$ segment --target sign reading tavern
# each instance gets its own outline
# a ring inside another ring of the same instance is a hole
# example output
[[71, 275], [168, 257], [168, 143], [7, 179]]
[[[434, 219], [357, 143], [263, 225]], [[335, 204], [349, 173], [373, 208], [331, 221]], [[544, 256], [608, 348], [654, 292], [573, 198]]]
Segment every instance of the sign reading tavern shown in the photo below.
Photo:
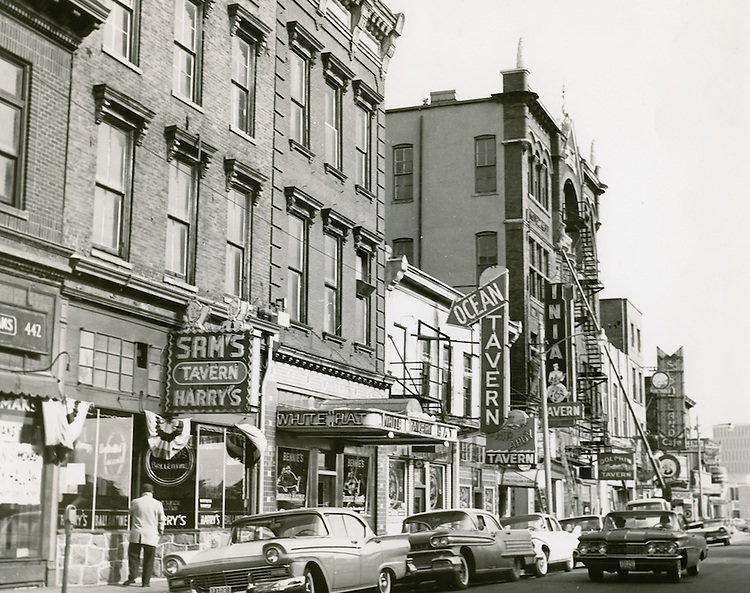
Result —
[[181, 412], [242, 413], [247, 411], [249, 406], [248, 393], [250, 378], [249, 368], [251, 355], [250, 334], [246, 332], [217, 331], [197, 333], [175, 333], [170, 336], [167, 387], [163, 408], [165, 414], [177, 414]]

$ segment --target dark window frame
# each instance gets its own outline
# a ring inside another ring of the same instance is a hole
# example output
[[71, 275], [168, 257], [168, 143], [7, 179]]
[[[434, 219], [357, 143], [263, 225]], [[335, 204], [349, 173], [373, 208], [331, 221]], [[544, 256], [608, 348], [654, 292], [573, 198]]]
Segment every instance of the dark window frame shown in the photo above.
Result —
[[[475, 169], [475, 193], [497, 193], [497, 160], [496, 135], [483, 135], [475, 137], [474, 141]], [[491, 154], [487, 147], [492, 147]]]
[[[414, 148], [412, 144], [401, 144], [393, 147], [393, 202], [408, 202], [414, 200]], [[400, 154], [404, 157], [400, 159]]]

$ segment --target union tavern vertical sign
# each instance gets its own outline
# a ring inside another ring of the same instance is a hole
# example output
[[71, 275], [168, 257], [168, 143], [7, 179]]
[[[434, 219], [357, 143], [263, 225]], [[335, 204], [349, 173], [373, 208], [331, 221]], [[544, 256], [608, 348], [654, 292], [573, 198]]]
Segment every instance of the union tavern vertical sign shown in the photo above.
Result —
[[174, 332], [169, 339], [167, 386], [162, 411], [168, 415], [178, 415], [182, 413], [246, 413], [250, 408], [249, 398], [251, 358], [251, 336], [249, 332], [237, 331], [215, 331], [198, 333]]

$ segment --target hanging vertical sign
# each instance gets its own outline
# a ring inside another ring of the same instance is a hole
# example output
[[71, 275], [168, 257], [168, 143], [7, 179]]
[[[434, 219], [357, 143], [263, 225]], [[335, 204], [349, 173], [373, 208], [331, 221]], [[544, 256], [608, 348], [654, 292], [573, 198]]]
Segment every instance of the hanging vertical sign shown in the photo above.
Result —
[[495, 313], [481, 319], [481, 392], [480, 421], [482, 433], [490, 433], [498, 431], [501, 427], [508, 411], [508, 404], [505, 386], [506, 375], [505, 371], [506, 349], [508, 330], [507, 306], [503, 307]]
[[572, 358], [571, 354], [570, 331], [571, 316], [570, 311], [570, 293], [569, 288], [560, 283], [551, 283], [546, 286], [545, 300], [546, 304], [545, 311], [546, 361], [547, 377], [543, 378], [547, 383], [547, 398], [552, 403], [560, 403], [573, 401], [572, 385], [569, 379], [571, 375], [570, 371]]
[[657, 436], [657, 448], [666, 451], [680, 451], [686, 449], [685, 418], [685, 405], [683, 375], [683, 360], [682, 347], [670, 356], [657, 347], [657, 372], [652, 376], [650, 391], [656, 398]]

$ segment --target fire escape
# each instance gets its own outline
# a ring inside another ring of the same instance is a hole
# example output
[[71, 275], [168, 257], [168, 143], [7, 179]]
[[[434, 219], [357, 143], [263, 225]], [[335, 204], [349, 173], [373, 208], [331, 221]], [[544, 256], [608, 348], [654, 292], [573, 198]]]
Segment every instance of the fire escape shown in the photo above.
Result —
[[599, 264], [596, 248], [596, 223], [591, 204], [584, 199], [578, 201], [577, 216], [566, 219], [566, 229], [575, 238], [574, 243], [575, 263], [571, 262], [567, 254], [563, 254], [577, 288], [574, 306], [575, 312], [576, 331], [579, 335], [581, 345], [577, 359], [577, 390], [579, 400], [583, 402], [585, 407], [585, 421], [581, 427], [581, 438], [579, 444], [582, 454], [592, 454], [609, 447], [606, 412], [602, 405], [601, 386], [608, 378], [603, 371], [604, 361], [602, 351], [600, 324], [598, 322], [595, 304], [598, 292], [602, 290], [603, 286], [599, 278]]

